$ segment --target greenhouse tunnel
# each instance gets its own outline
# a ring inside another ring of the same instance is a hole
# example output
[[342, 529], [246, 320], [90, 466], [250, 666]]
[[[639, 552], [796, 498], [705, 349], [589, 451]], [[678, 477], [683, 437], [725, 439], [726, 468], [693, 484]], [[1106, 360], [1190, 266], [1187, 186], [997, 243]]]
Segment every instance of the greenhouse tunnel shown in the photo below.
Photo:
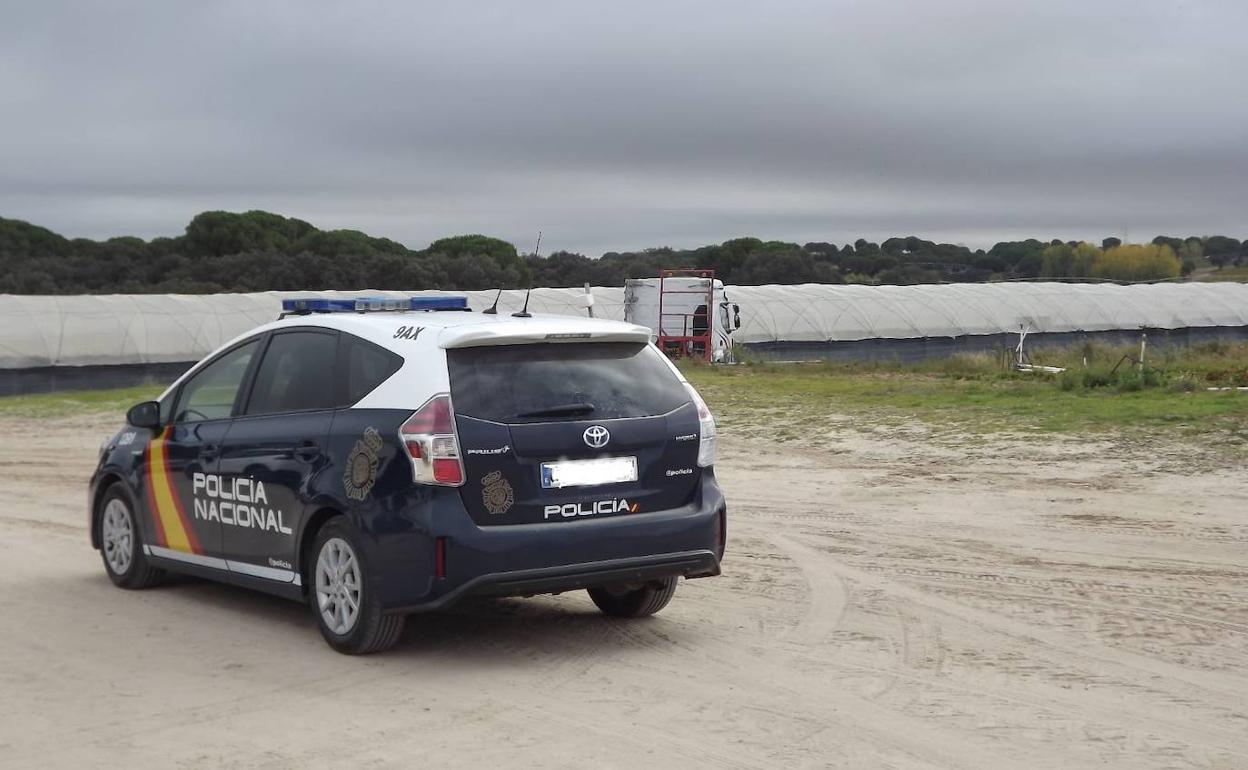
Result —
[[[912, 361], [967, 352], [1002, 350], [1016, 346], [1020, 331], [1026, 331], [1028, 349], [1096, 342], [1134, 345], [1145, 332], [1151, 345], [1182, 345], [1214, 339], [1248, 339], [1248, 285], [1235, 283], [1171, 283], [1131, 285], [1009, 282], [1005, 283], [886, 286], [806, 284], [726, 287], [727, 300], [740, 306], [741, 327], [732, 336], [754, 358], [778, 360]], [[481, 311], [494, 303], [496, 291], [443, 292], [365, 291], [343, 292], [300, 291], [205, 295], [103, 295], [47, 296], [0, 295], [0, 395], [169, 383], [196, 361], [229, 340], [279, 316], [282, 298], [314, 296], [325, 297], [402, 296], [452, 293], [467, 296], [472, 310]], [[585, 316], [584, 288], [535, 288], [528, 305], [533, 313]], [[595, 316], [623, 320], [625, 315], [623, 287], [593, 287]], [[500, 313], [518, 311], [525, 301], [525, 290], [504, 290], [499, 298]]]

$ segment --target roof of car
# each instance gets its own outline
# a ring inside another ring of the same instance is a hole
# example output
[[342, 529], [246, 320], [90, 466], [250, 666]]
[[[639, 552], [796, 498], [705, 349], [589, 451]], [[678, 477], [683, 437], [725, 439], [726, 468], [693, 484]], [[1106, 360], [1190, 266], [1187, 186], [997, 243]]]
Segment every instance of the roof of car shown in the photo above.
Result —
[[[360, 313], [352, 312], [314, 313], [288, 316], [254, 331], [272, 330], [294, 326], [314, 326], [345, 331], [401, 353], [403, 343], [412, 340], [410, 329], [420, 329], [422, 334], [435, 333], [437, 346], [447, 348], [500, 344], [587, 341], [631, 341], [644, 342], [650, 340], [650, 330], [645, 327], [619, 321], [556, 315], [533, 315], [527, 318], [460, 311], [379, 311]], [[409, 330], [407, 337], [400, 334], [401, 327]]]
[[[652, 334], [647, 327], [619, 321], [559, 315], [533, 315], [527, 318], [460, 311], [372, 311], [363, 313], [351, 312], [312, 313], [288, 316], [260, 326], [234, 338], [218, 349], [223, 350], [264, 332], [308, 326], [337, 330], [352, 334], [398, 354], [408, 361], [404, 368], [415, 366], [432, 392], [447, 387], [445, 367], [429, 367], [412, 354], [432, 348], [457, 348], [502, 345], [612, 341], [648, 343]], [[410, 401], [411, 382], [391, 377], [359, 403], [376, 408], [387, 408]], [[159, 398], [164, 398], [214, 356], [214, 352], [179, 377]], [[679, 379], [681, 374], [672, 367]]]

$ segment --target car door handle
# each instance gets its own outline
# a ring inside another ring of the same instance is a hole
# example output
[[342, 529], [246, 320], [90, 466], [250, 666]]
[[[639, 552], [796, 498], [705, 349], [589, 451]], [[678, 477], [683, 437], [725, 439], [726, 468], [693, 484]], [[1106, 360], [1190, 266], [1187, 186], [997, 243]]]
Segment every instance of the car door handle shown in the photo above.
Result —
[[199, 453], [199, 459], [204, 462], [211, 462], [216, 460], [219, 456], [220, 446], [209, 444], [201, 446]]
[[322, 455], [318, 443], [311, 441], [303, 441], [296, 445], [294, 452], [295, 457], [301, 460], [308, 461], [314, 461]]

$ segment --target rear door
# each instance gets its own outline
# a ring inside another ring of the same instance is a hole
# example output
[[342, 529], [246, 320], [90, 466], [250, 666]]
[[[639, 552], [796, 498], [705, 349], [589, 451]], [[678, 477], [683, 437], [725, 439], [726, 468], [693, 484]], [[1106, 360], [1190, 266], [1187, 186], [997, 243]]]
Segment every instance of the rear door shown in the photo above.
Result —
[[296, 561], [296, 535], [309, 507], [308, 490], [317, 487], [317, 477], [330, 465], [324, 447], [340, 395], [336, 380], [338, 332], [316, 328], [296, 328], [272, 333], [256, 372], [251, 392], [221, 446], [218, 472], [223, 550], [231, 571], [287, 582], [293, 580]]
[[702, 470], [697, 465], [699, 428], [697, 413], [684, 386], [654, 346], [635, 342], [581, 342], [450, 349], [447, 353], [452, 398], [467, 480], [461, 490], [466, 508], [479, 525], [577, 522], [607, 516], [632, 515], [678, 507], [691, 501]]

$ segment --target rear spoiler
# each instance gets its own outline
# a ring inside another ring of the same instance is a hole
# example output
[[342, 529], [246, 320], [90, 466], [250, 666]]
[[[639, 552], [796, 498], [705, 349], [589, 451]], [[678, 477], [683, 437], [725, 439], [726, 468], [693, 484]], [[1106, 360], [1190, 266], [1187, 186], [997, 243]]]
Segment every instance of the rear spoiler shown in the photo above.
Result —
[[606, 342], [628, 342], [645, 343], [651, 340], [650, 330], [646, 327], [614, 321], [584, 319], [573, 323], [567, 317], [558, 319], [542, 318], [526, 319], [522, 322], [513, 321], [445, 327], [437, 338], [439, 347], [447, 349], [486, 346], [549, 343]]

